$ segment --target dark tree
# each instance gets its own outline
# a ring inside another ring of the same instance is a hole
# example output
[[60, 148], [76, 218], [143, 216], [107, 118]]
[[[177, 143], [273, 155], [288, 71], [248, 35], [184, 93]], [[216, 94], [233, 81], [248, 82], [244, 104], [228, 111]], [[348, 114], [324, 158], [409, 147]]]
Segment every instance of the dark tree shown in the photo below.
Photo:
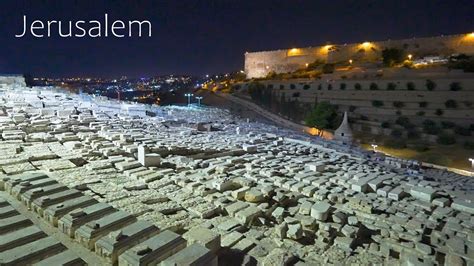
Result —
[[408, 82], [406, 83], [407, 89], [408, 90], [412, 91], [415, 90], [415, 84], [412, 82]]
[[389, 82], [387, 85], [387, 90], [395, 90], [396, 88], [396, 84], [392, 82]]
[[378, 90], [379, 88], [377, 84], [373, 82], [372, 82], [369, 87], [370, 90]]
[[383, 64], [390, 67], [403, 62], [404, 58], [404, 53], [402, 50], [394, 48], [389, 48], [382, 50], [382, 52]]
[[450, 90], [453, 91], [458, 91], [462, 89], [462, 88], [459, 82], [452, 82], [450, 85]]
[[451, 100], [447, 100], [445, 103], [445, 106], [448, 108], [453, 108], [453, 109], [457, 108], [457, 102], [455, 100], [449, 99]]
[[430, 91], [434, 90], [436, 87], [436, 83], [433, 81], [429, 79], [427, 79], [425, 84], [427, 89]]
[[323, 64], [322, 71], [323, 73], [328, 74], [333, 73], [335, 69], [335, 65], [333, 64], [325, 64], [324, 66]]
[[306, 125], [311, 127], [315, 127], [319, 129], [326, 129], [334, 127], [334, 124], [337, 118], [336, 108], [328, 102], [322, 102], [315, 105], [314, 109], [311, 112], [306, 118], [305, 121]]

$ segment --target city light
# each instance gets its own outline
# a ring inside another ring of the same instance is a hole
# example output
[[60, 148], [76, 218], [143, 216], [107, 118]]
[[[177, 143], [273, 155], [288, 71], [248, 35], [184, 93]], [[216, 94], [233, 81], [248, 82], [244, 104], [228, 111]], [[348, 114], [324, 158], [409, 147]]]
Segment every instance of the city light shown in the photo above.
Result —
[[201, 100], [204, 98], [201, 96], [196, 96], [198, 97], [194, 97], [198, 100], [198, 105], [200, 108], [201, 104]]
[[469, 160], [471, 163], [471, 167], [474, 168], [474, 158], [469, 158]]
[[186, 93], [185, 96], [186, 97], [188, 98], [188, 107], [191, 103], [191, 97], [195, 96], [194, 95], [190, 93]]
[[305, 67], [308, 67], [310, 65], [307, 63], [305, 63]]
[[353, 62], [353, 60], [351, 58], [349, 61], [349, 64], [352, 64]]
[[408, 60], [411, 60], [412, 58], [412, 54], [409, 54], [408, 56]]

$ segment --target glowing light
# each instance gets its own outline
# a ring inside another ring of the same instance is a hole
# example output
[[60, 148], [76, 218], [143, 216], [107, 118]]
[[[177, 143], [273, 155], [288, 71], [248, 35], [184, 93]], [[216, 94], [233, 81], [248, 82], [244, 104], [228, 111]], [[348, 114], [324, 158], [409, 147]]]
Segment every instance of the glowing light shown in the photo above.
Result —
[[376, 152], [376, 148], [379, 146], [376, 144], [371, 144], [372, 147], [374, 152]]
[[293, 48], [289, 50], [287, 54], [287, 56], [294, 56], [301, 55], [301, 49], [295, 48]]
[[305, 66], [308, 67], [310, 65], [307, 63], [305, 63]]
[[469, 162], [470, 161], [472, 165], [471, 165], [473, 169], [474, 167], [474, 158], [469, 158]]
[[266, 68], [267, 69], [271, 68], [267, 65]]
[[470, 36], [468, 37], [474, 38], [474, 32], [471, 33], [467, 35]]
[[352, 64], [353, 62], [353, 60], [351, 58], [349, 61], [349, 64]]
[[413, 59], [412, 58], [412, 54], [409, 54], [408, 57], [409, 60]]
[[370, 48], [371, 44], [370, 42], [364, 42], [360, 45], [364, 48]]

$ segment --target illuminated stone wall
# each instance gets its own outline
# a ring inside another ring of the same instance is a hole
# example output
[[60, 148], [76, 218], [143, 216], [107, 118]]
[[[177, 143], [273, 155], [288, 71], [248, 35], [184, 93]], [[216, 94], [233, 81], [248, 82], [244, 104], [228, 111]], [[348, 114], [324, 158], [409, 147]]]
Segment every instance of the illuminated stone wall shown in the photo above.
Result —
[[330, 45], [302, 48], [296, 48], [272, 51], [254, 52], [245, 54], [245, 72], [248, 78], [253, 78], [264, 77], [270, 72], [282, 73], [291, 72], [304, 67], [308, 64], [318, 60], [331, 63], [342, 62], [352, 60], [356, 63], [361, 62], [372, 62], [381, 60], [381, 51], [386, 48], [396, 48], [405, 50], [407, 54], [412, 54], [415, 58], [433, 55], [437, 55], [448, 56], [455, 53], [474, 54], [474, 33], [466, 34], [432, 37], [382, 41], [378, 42], [365, 42], [353, 44], [334, 45]]

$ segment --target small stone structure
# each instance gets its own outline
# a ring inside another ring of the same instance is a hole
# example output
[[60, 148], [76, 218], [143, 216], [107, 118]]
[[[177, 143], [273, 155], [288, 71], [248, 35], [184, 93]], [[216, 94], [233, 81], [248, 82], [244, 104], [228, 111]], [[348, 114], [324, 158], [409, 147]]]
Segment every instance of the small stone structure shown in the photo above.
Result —
[[347, 112], [344, 112], [344, 116], [340, 126], [337, 128], [334, 134], [334, 139], [337, 140], [341, 141], [344, 143], [348, 144], [352, 143], [353, 139], [353, 135], [348, 121], [348, 117]]

